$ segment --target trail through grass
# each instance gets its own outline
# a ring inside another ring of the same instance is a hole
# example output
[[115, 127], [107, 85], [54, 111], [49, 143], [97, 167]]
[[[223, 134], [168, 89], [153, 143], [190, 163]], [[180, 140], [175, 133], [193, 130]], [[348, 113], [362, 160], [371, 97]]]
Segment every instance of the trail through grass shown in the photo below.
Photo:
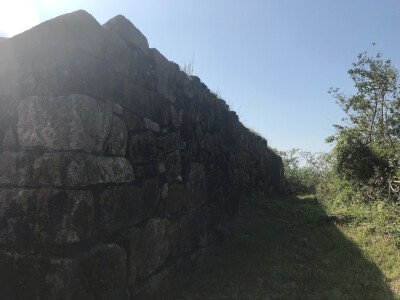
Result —
[[275, 200], [268, 200], [260, 205], [256, 213], [251, 212], [239, 220], [234, 237], [223, 245], [214, 249], [206, 264], [185, 280], [184, 288], [180, 289], [180, 299], [302, 299], [399, 299], [400, 265], [400, 258], [398, 249], [382, 235], [365, 232], [354, 219], [339, 218], [340, 224], [329, 221], [326, 215], [324, 207], [311, 197], [300, 198], [291, 196]]

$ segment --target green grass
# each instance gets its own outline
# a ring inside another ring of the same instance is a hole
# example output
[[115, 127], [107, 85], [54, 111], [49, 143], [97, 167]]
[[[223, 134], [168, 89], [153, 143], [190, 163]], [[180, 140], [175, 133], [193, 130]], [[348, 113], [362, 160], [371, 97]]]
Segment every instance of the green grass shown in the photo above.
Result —
[[251, 212], [238, 221], [235, 236], [223, 245], [215, 248], [204, 266], [186, 278], [184, 286], [180, 291], [179, 299], [353, 299], [399, 299], [400, 265], [399, 252], [393, 241], [384, 234], [377, 231], [371, 232], [366, 226], [369, 218], [361, 213], [345, 218], [341, 225], [326, 221], [325, 210], [349, 216], [349, 211], [334, 211], [334, 207], [322, 206], [312, 197], [297, 198], [292, 196], [275, 200], [268, 200], [258, 207], [258, 213]]
[[379, 201], [372, 203], [339, 205], [326, 204], [323, 207], [329, 212], [336, 212], [352, 220], [349, 224], [345, 224], [339, 229], [345, 234], [347, 238], [353, 241], [362, 252], [367, 259], [374, 262], [384, 275], [393, 292], [400, 298], [400, 208], [398, 203]]

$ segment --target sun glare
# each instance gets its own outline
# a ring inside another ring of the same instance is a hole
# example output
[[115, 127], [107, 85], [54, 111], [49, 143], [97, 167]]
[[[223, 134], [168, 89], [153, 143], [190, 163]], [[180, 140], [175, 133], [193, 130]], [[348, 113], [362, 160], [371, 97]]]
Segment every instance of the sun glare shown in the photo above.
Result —
[[20, 33], [29, 29], [39, 23], [39, 17], [38, 13], [36, 9], [32, 4], [30, 0], [0, 0], [0, 33], [3, 33], [10, 37]]

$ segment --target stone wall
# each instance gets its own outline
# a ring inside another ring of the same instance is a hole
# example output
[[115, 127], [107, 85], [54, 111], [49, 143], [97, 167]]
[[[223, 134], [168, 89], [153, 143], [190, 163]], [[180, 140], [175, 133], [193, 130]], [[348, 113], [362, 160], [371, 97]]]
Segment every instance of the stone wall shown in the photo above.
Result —
[[281, 159], [267, 148], [267, 142], [254, 135], [240, 123], [236, 114], [195, 76], [188, 76], [154, 49], [149, 48], [147, 40], [125, 17], [117, 16], [102, 26], [87, 12], [78, 11], [43, 23], [31, 30], [0, 43], [0, 290], [2, 300], [57, 299], [114, 300], [147, 298], [142, 293], [146, 286], [151, 288], [173, 267], [217, 239], [218, 224], [237, 216], [254, 196], [277, 196], [283, 189], [283, 173]]

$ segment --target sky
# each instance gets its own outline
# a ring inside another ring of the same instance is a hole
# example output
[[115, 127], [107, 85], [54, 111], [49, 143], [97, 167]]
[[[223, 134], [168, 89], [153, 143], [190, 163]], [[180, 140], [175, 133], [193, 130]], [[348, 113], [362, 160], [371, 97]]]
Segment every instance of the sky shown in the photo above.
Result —
[[198, 1], [184, 0], [0, 0], [0, 36], [13, 36], [51, 18], [80, 9], [86, 10], [102, 24], [119, 13], [130, 20], [147, 38], [151, 47], [156, 48], [166, 57], [182, 66], [193, 61], [193, 74], [198, 76], [212, 91], [218, 91], [221, 96], [239, 116], [241, 121], [248, 127], [258, 132], [268, 140], [269, 145], [280, 150], [295, 148], [313, 152], [326, 151], [331, 147], [325, 143], [325, 138], [335, 133], [332, 125], [340, 123], [344, 115], [331, 95], [327, 93], [330, 87], [340, 87], [346, 94], [354, 93], [353, 84], [347, 73], [360, 52], [367, 51], [372, 55], [380, 51], [385, 59], [391, 59], [394, 66], [400, 68], [400, 0], [204, 0]]

